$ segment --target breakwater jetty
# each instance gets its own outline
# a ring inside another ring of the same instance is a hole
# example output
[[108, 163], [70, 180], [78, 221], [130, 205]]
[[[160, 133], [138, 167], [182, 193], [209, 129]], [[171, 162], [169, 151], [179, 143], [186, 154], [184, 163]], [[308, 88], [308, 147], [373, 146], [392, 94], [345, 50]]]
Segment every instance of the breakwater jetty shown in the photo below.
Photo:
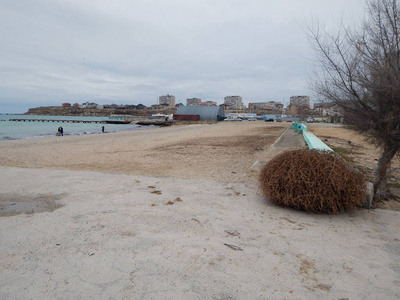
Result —
[[67, 119], [63, 120], [49, 119], [30, 119], [23, 118], [19, 119], [9, 119], [9, 121], [28, 122], [45, 122], [64, 123], [107, 123], [107, 121], [93, 120], [75, 120]]
[[132, 122], [128, 120], [116, 120], [118, 119], [110, 120], [84, 120], [64, 119], [60, 119], [62, 120], [56, 119], [36, 119], [18, 118], [9, 119], [9, 121], [26, 122], [43, 122], [64, 123], [88, 123], [109, 124], [128, 124]]

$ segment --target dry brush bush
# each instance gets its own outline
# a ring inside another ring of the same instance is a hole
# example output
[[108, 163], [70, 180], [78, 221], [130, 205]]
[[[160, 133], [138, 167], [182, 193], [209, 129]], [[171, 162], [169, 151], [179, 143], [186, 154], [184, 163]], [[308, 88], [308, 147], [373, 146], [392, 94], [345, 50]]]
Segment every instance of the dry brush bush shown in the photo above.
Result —
[[260, 172], [259, 179], [260, 186], [264, 196], [272, 202], [276, 204], [316, 213], [322, 213], [335, 214], [362, 206], [366, 195], [365, 180], [365, 176], [358, 172], [343, 159], [340, 155], [333, 152], [304, 149], [297, 150], [289, 150], [275, 157], [262, 168]]

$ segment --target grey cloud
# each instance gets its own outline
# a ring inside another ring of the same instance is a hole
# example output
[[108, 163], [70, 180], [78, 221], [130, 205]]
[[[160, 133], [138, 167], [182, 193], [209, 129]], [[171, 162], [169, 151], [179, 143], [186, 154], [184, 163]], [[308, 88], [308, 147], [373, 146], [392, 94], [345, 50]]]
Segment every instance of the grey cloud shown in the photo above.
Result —
[[221, 103], [225, 95], [240, 94], [245, 101], [284, 100], [295, 94], [308, 94], [304, 84], [304, 74], [310, 63], [308, 43], [303, 28], [305, 21], [313, 17], [338, 19], [346, 13], [353, 15], [361, 14], [363, 0], [348, 1], [344, 0], [303, 0], [268, 1], [262, 0], [241, 1], [237, 0], [197, 1], [126, 0], [104, 1], [18, 0], [5, 0], [0, 3], [0, 36], [2, 40], [0, 51], [0, 102], [2, 110], [15, 104], [16, 109], [26, 108], [38, 105], [59, 105], [62, 100], [77, 101], [96, 100], [100, 103], [105, 102], [155, 104], [158, 95], [171, 93], [183, 102], [189, 97], [199, 97]]

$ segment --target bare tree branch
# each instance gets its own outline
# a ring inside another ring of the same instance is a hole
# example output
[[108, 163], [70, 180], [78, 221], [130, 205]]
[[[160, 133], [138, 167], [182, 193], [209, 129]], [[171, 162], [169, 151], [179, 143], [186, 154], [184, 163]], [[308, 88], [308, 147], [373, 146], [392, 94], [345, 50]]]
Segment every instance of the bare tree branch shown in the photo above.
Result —
[[392, 158], [400, 150], [400, 10], [398, 0], [366, 0], [366, 7], [367, 17], [361, 27], [352, 31], [342, 25], [337, 34], [331, 34], [321, 30], [320, 26], [308, 27], [308, 36], [316, 56], [319, 66], [318, 78], [313, 81], [313, 89], [323, 98], [342, 108], [345, 114], [345, 122], [353, 128], [365, 134], [383, 150], [376, 174], [375, 189], [375, 199], [386, 197], [386, 170]]

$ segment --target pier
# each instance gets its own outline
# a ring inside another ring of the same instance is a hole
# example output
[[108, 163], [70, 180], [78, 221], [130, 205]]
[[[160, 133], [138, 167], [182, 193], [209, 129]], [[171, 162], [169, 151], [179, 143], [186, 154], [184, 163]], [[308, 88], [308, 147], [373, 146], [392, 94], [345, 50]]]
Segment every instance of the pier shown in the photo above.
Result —
[[85, 120], [63, 120], [45, 119], [9, 119], [9, 121], [28, 122], [48, 122], [67, 123], [97, 123], [104, 124], [108, 123], [107, 121], [103, 121]]

